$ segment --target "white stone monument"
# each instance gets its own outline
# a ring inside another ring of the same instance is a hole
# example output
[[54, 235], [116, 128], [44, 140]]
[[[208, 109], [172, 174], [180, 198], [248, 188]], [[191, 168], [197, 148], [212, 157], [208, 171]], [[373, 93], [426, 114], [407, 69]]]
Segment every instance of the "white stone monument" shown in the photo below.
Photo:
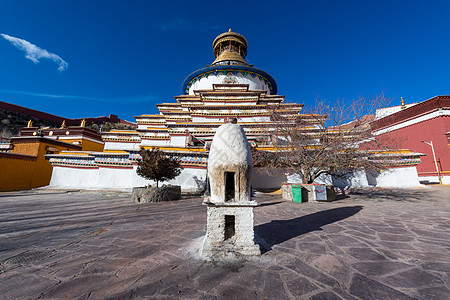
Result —
[[260, 248], [254, 241], [253, 214], [253, 207], [258, 204], [251, 199], [251, 176], [253, 167], [250, 147], [243, 129], [233, 119], [230, 123], [222, 125], [218, 128], [212, 142], [208, 160], [208, 174], [210, 186], [210, 197], [206, 198], [204, 202], [207, 206], [207, 231], [202, 251], [203, 255], [209, 257], [226, 257], [230, 255], [247, 256], [260, 255]]

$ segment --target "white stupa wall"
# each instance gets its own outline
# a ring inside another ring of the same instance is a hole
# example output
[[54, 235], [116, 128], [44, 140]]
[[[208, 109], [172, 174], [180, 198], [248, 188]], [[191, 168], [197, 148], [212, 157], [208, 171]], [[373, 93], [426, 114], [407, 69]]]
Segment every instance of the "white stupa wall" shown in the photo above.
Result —
[[[54, 166], [51, 180], [49, 187], [53, 188], [70, 189], [130, 189], [133, 187], [142, 187], [150, 184], [155, 186], [155, 182], [140, 177], [136, 172], [137, 166], [133, 166], [133, 168], [111, 168], [107, 167], [93, 168], [75, 168]], [[183, 168], [180, 175], [173, 180], [167, 181], [159, 184], [165, 184], [180, 185], [183, 191], [199, 191], [204, 189], [206, 178], [206, 169]]]
[[276, 190], [280, 188], [282, 183], [287, 181], [286, 174], [285, 170], [281, 169], [272, 170], [268, 170], [264, 168], [254, 168], [252, 175], [252, 188], [255, 190], [264, 192], [266, 191], [270, 192]]
[[341, 177], [330, 177], [331, 179], [331, 183], [327, 183], [333, 185], [337, 187], [366, 187], [370, 186], [367, 176], [366, 172], [363, 170], [357, 170], [352, 173]]
[[[365, 172], [364, 170], [359, 170], [341, 177], [336, 177], [327, 175], [323, 175], [316, 179], [313, 183], [331, 185], [341, 188], [362, 187], [366, 187], [373, 186], [391, 188], [416, 187], [421, 186], [415, 165], [409, 167], [405, 167], [391, 168], [378, 173]], [[292, 174], [287, 176], [287, 183], [301, 183], [301, 177], [297, 174]], [[421, 176], [420, 180], [422, 180]]]
[[188, 136], [171, 136], [170, 141], [170, 146], [179, 147], [186, 147]]
[[[270, 122], [270, 117], [268, 116], [256, 116], [254, 117], [237, 117], [238, 124], [239, 123], [245, 123], [250, 122], [248, 123], [255, 122]], [[208, 123], [219, 122], [224, 122], [224, 118], [218, 118], [220, 117], [214, 118], [210, 118], [199, 116], [193, 116], [192, 118], [192, 122]]]
[[132, 150], [139, 150], [139, 148], [140, 142], [136, 143], [124, 142], [109, 142], [107, 141], [105, 142], [104, 151], [109, 150], [125, 150], [123, 149]]
[[168, 139], [155, 140], [151, 140], [143, 139], [140, 145], [143, 146], [156, 146], [161, 147], [170, 145], [170, 140]]
[[376, 177], [376, 186], [381, 187], [414, 187], [421, 186], [417, 172], [416, 167], [408, 167], [392, 168], [379, 173]]
[[[224, 79], [228, 76], [222, 73], [218, 73], [215, 75], [212, 74], [207, 77], [203, 77], [192, 84], [189, 90], [189, 95], [194, 95], [194, 90], [208, 90], [213, 89], [213, 84], [220, 84], [224, 83]], [[262, 90], [267, 91], [269, 95], [271, 93], [267, 84], [257, 76], [253, 76], [249, 74], [243, 77], [242, 73], [238, 73], [237, 75], [233, 75], [232, 78], [236, 79], [236, 83], [241, 84], [249, 84], [249, 90]]]
[[82, 189], [87, 189], [96, 188], [97, 186], [98, 173], [99, 169], [95, 168], [86, 168], [86, 169], [55, 166], [54, 164], [53, 168], [51, 180], [49, 186], [53, 188]]
[[[438, 176], [420, 176], [419, 178], [421, 182], [426, 183], [439, 183], [439, 179]], [[449, 176], [445, 174], [441, 174], [441, 178], [442, 184], [450, 184], [450, 176]]]

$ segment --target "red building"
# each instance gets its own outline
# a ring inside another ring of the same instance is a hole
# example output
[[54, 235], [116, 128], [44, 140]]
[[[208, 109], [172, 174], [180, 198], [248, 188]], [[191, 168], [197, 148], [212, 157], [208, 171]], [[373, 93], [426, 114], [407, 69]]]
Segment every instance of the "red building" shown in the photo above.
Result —
[[[377, 111], [377, 115], [383, 115], [372, 122], [372, 128], [373, 134], [395, 142], [395, 148], [411, 149], [411, 151], [427, 154], [422, 157], [422, 161], [417, 167], [418, 174], [420, 179], [423, 183], [439, 182], [438, 176], [438, 170], [443, 184], [450, 184], [450, 96], [437, 96], [417, 104], [407, 106], [403, 105], [398, 107], [388, 108]], [[434, 159], [431, 144], [433, 145], [436, 161]]]

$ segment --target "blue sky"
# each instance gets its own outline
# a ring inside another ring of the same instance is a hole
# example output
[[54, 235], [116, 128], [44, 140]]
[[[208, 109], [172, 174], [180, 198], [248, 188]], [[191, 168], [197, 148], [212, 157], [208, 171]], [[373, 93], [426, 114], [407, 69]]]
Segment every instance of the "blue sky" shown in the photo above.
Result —
[[[174, 101], [174, 96], [182, 93], [181, 86], [186, 75], [213, 62], [212, 41], [217, 35], [230, 29], [244, 35], [249, 43], [247, 61], [270, 74], [277, 82], [279, 94], [285, 95], [288, 101], [312, 105], [317, 97], [331, 103], [337, 99], [349, 99], [361, 96], [370, 97], [383, 93], [395, 103], [399, 103], [401, 95], [408, 104], [436, 96], [450, 94], [450, 38], [450, 1], [318, 1], [82, 1], [41, 1], [0, 0], [0, 63], [0, 100], [71, 118], [116, 114], [123, 119], [134, 121], [133, 116], [158, 112], [154, 104]], [[23, 49], [25, 41], [37, 47], [28, 46], [28, 59]]]

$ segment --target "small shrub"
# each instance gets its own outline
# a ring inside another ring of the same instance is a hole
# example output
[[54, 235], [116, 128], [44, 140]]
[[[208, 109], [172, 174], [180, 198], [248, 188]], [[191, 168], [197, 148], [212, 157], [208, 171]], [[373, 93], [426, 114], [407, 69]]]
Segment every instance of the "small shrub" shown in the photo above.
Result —
[[156, 183], [157, 188], [159, 183], [164, 181], [173, 179], [180, 174], [182, 168], [179, 161], [177, 159], [169, 157], [163, 152], [156, 148], [151, 149], [153, 150], [141, 150], [140, 152], [141, 158], [138, 162], [137, 174], [145, 179], [154, 180]]

